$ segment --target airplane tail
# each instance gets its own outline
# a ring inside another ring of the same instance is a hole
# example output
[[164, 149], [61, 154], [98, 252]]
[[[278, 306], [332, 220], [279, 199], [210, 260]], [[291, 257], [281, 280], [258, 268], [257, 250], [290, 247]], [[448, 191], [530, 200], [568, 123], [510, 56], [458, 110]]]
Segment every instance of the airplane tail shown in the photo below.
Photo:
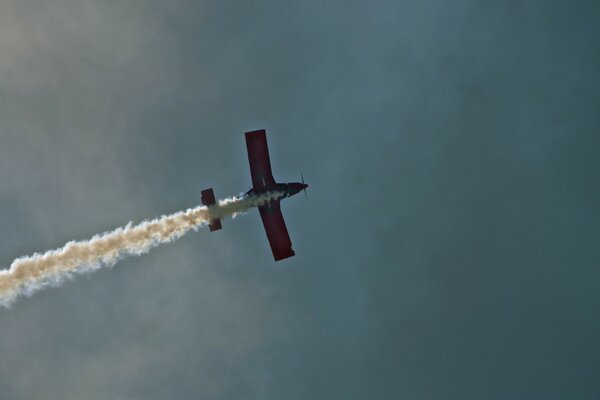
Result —
[[[201, 198], [202, 204], [210, 208], [212, 206], [216, 203], [214, 193], [212, 188], [209, 188], [201, 191]], [[211, 232], [213, 231], [222, 229], [221, 221], [218, 217], [210, 220], [209, 228]]]

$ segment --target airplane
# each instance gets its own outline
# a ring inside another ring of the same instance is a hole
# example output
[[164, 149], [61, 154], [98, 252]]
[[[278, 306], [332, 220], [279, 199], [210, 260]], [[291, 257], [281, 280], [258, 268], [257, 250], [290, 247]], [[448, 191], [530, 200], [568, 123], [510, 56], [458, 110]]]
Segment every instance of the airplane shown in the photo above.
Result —
[[[255, 197], [274, 191], [283, 193], [282, 198], [273, 199], [258, 208], [275, 261], [286, 259], [295, 255], [280, 207], [280, 200], [294, 195], [304, 190], [306, 196], [306, 185], [302, 176], [302, 182], [277, 183], [272, 174], [266, 136], [266, 131], [262, 129], [245, 133], [246, 144], [253, 187], [244, 194], [244, 198]], [[201, 191], [202, 205], [210, 206], [216, 203], [212, 187]], [[219, 217], [210, 221], [209, 228], [211, 232], [223, 228]]]

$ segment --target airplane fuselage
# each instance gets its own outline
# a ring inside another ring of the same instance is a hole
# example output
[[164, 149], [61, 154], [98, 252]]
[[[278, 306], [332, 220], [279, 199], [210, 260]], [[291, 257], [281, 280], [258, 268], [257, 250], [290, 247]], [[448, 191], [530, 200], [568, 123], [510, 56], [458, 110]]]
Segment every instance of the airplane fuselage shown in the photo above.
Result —
[[270, 192], [275, 192], [282, 193], [282, 198], [290, 197], [296, 194], [307, 187], [309, 186], [303, 183], [295, 182], [289, 183], [278, 183], [257, 189], [253, 188], [244, 194], [247, 197], [255, 196], [263, 194]]

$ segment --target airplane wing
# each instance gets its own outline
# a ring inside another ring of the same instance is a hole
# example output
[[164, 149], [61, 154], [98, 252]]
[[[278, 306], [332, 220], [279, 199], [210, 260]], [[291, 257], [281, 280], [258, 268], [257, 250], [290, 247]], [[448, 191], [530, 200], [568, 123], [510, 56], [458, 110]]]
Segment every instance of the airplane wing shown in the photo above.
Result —
[[266, 233], [275, 261], [287, 258], [295, 255], [291, 242], [280, 207], [280, 200], [272, 200], [268, 203], [258, 207]]
[[253, 186], [256, 190], [265, 189], [275, 185], [275, 181], [272, 174], [265, 130], [256, 130], [258, 131], [247, 132], [245, 133], [247, 149]]

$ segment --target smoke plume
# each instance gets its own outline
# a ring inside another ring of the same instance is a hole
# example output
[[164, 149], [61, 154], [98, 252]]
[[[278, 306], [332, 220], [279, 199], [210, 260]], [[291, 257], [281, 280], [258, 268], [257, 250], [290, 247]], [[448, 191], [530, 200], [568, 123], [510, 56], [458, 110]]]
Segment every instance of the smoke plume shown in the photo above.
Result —
[[30, 296], [35, 292], [44, 288], [59, 285], [76, 274], [90, 272], [102, 267], [112, 266], [123, 257], [129, 255], [141, 255], [157, 245], [174, 241], [192, 229], [196, 230], [214, 218], [222, 218], [244, 212], [250, 208], [280, 197], [281, 193], [273, 192], [256, 197], [244, 198], [232, 198], [219, 201], [219, 204], [211, 207], [201, 206], [161, 217], [150, 221], [146, 221], [134, 226], [130, 223], [112, 231], [97, 235], [86, 241], [71, 241], [61, 248], [13, 260], [9, 270], [0, 270], [0, 305], [7, 307], [22, 295]]

